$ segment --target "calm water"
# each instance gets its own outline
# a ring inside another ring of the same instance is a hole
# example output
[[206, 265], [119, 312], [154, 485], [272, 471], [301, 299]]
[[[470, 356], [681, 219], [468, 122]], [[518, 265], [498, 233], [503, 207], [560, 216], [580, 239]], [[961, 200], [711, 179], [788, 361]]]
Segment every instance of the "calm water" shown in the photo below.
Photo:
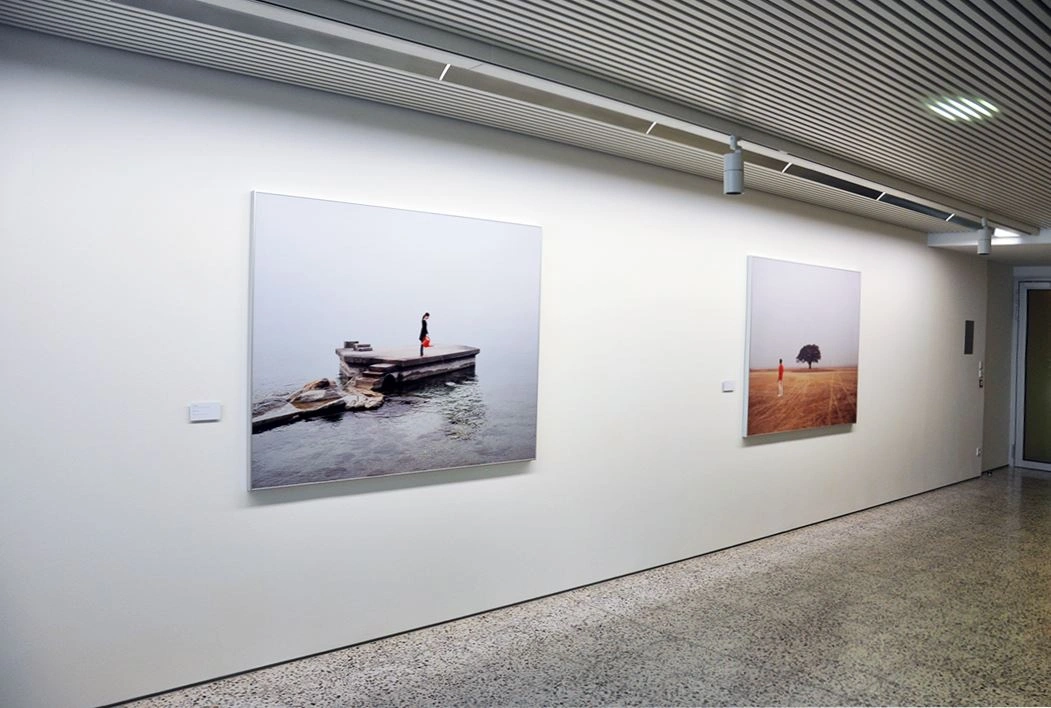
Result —
[[[436, 378], [411, 389], [387, 395], [384, 405], [377, 409], [308, 420], [252, 435], [252, 466], [253, 486], [258, 488], [437, 469], [534, 458], [535, 454], [536, 422], [536, 361], [527, 357], [504, 357], [494, 363], [483, 349], [473, 373]], [[256, 399], [268, 393], [257, 390]]]

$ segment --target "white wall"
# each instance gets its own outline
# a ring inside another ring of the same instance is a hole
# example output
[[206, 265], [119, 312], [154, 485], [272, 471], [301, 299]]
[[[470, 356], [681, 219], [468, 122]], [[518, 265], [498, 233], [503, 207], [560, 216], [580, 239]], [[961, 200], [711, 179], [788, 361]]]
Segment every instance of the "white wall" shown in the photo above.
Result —
[[984, 358], [985, 372], [985, 383], [982, 468], [987, 471], [1009, 464], [1011, 407], [1014, 300], [1015, 285], [1011, 266], [989, 262], [988, 268], [987, 311], [987, 333]]
[[[978, 258], [926, 247], [924, 235], [759, 194], [727, 200], [715, 182], [452, 121], [0, 28], [0, 196], [0, 307], [4, 510], [0, 517], [0, 705], [49, 707], [106, 703], [384, 635], [676, 560], [975, 476], [982, 433], [982, 399], [962, 346], [963, 320], [976, 319], [978, 343], [984, 340], [986, 269]], [[253, 493], [246, 492], [246, 383], [249, 193], [255, 189], [538, 224], [544, 227], [538, 460], [533, 463]], [[745, 445], [740, 438], [741, 396], [720, 393], [719, 381], [743, 376], [746, 258], [750, 254], [856, 269], [863, 272], [859, 418], [852, 432]], [[221, 399], [227, 416], [219, 425], [187, 425], [188, 401]]]

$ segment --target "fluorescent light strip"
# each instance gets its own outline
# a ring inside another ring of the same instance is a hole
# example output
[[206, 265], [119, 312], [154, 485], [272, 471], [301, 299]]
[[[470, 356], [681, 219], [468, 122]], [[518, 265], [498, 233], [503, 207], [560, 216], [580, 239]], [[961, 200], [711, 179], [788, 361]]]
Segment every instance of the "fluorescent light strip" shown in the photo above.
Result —
[[952, 213], [944, 220], [947, 222], [948, 222], [956, 216], [956, 212]]
[[957, 97], [945, 97], [927, 104], [927, 107], [939, 115], [950, 120], [962, 119], [968, 121], [973, 119], [980, 120], [993, 117], [1000, 110], [986, 99], [974, 99], [963, 96]]
[[952, 121], [956, 121], [956, 116], [950, 113], [940, 106], [940, 104], [929, 104], [928, 107], [939, 115]]
[[965, 97], [961, 97], [960, 101], [980, 113], [985, 117], [992, 117], [992, 112], [983, 106]]
[[1000, 109], [988, 101], [983, 99], [978, 99], [978, 102], [993, 112], [993, 113], [997, 113]]
[[652, 130], [656, 127], [657, 123], [658, 122], [654, 121], [650, 125], [645, 132], [646, 135], [649, 135]]
[[794, 164], [790, 162], [789, 161], [781, 171], [782, 174], [786, 173], [789, 168]]
[[438, 78], [438, 81], [443, 81], [445, 77], [451, 66], [452, 65], [447, 63]]
[[964, 98], [951, 100], [950, 102], [954, 107], [962, 111], [975, 118], [981, 118], [984, 116], [966, 104]]
[[878, 201], [882, 200], [883, 197], [886, 196], [886, 192], [884, 191], [877, 197], [876, 201]]
[[950, 101], [942, 101], [939, 105], [945, 110], [950, 112], [966, 121], [971, 121], [971, 116], [963, 111]]

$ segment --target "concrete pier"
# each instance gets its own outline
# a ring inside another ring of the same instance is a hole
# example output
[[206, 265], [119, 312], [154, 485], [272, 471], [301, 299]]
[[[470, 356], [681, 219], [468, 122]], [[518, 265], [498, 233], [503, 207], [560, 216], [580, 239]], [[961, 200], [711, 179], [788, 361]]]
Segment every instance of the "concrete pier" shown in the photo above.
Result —
[[372, 351], [363, 351], [358, 347], [337, 349], [336, 353], [340, 360], [340, 377], [342, 382], [351, 384], [358, 389], [377, 390], [388, 389], [430, 377], [473, 368], [475, 364], [475, 358], [480, 352], [479, 348], [461, 345], [448, 345], [434, 346], [424, 349], [424, 355], [420, 357], [418, 345], [406, 347]]
[[339, 415], [345, 411], [371, 410], [383, 404], [384, 397], [379, 391], [394, 389], [406, 384], [432, 377], [473, 369], [479, 348], [460, 345], [435, 346], [424, 349], [424, 355], [420, 357], [418, 345], [373, 352], [371, 345], [348, 339], [343, 347], [335, 350], [340, 360], [340, 375], [338, 383], [329, 379], [320, 379], [310, 383], [274, 407], [253, 417], [252, 430], [256, 433], [310, 418], [326, 415]]

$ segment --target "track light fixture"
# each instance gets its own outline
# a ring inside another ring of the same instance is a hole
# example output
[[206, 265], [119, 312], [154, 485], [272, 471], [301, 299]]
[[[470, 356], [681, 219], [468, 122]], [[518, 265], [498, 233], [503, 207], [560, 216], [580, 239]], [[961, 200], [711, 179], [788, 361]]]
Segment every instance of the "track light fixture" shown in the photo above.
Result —
[[723, 174], [724, 184], [724, 194], [729, 195], [740, 195], [743, 191], [743, 153], [738, 144], [736, 135], [730, 135], [730, 144], [731, 152], [724, 155], [724, 170]]
[[987, 217], [982, 217], [982, 227], [977, 233], [977, 254], [981, 256], [988, 256], [991, 252], [991, 246], [993, 231], [992, 227], [989, 226]]

